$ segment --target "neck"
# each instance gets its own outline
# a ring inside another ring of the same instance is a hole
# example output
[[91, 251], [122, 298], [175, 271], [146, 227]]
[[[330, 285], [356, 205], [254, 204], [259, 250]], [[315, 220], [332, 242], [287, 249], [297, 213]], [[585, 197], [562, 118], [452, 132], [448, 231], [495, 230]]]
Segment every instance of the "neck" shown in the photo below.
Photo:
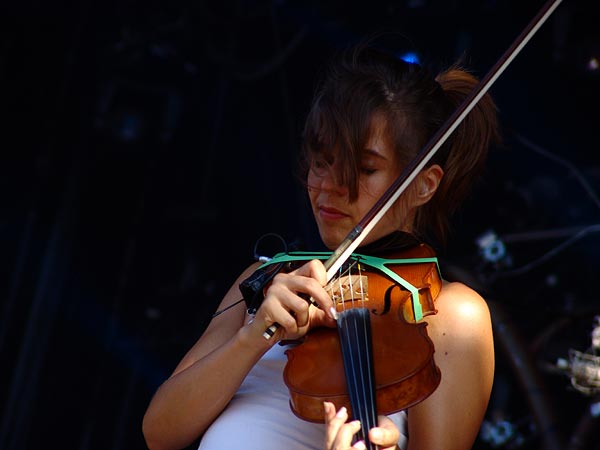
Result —
[[397, 252], [418, 245], [420, 242], [415, 236], [409, 233], [401, 231], [395, 231], [373, 242], [357, 248], [357, 253], [361, 253], [367, 255], [379, 255], [393, 252]]

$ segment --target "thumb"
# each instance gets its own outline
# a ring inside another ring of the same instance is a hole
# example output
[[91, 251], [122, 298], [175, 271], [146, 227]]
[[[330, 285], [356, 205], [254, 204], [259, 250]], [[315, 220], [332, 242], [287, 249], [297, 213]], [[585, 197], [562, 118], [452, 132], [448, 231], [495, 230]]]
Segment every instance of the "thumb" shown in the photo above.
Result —
[[369, 438], [373, 444], [378, 445], [383, 448], [395, 448], [400, 436], [400, 432], [393, 422], [387, 416], [379, 416], [379, 426], [369, 430]]

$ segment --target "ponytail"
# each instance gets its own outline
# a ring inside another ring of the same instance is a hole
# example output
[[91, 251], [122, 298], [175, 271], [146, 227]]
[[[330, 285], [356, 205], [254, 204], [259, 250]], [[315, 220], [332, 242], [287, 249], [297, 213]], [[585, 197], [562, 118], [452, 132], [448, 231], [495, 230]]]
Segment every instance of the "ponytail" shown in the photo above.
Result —
[[[465, 200], [474, 184], [481, 176], [484, 170], [488, 150], [491, 145], [499, 143], [500, 139], [496, 105], [488, 94], [484, 94], [455, 130], [448, 143], [449, 147], [443, 166], [444, 175], [433, 199], [418, 211], [416, 219], [416, 229], [426, 228], [436, 236], [442, 244], [446, 242], [449, 218]], [[452, 111], [458, 108], [467, 96], [478, 85], [478, 79], [460, 66], [454, 65], [438, 75], [435, 79], [441, 87]]]

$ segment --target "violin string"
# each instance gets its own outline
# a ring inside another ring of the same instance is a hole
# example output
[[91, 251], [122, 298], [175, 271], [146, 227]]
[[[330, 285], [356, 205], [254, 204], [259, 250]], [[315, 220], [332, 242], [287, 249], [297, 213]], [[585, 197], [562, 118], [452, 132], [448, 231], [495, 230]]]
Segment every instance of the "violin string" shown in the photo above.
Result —
[[[356, 341], [356, 348], [358, 359], [357, 363], [358, 365], [358, 370], [354, 364], [352, 370], [353, 374], [358, 374], [360, 379], [354, 379], [354, 388], [357, 392], [356, 395], [358, 400], [365, 398], [364, 380], [362, 376], [364, 374], [362, 368], [364, 368], [364, 362], [361, 357], [364, 353], [364, 349], [361, 340], [361, 335], [358, 329], [358, 322], [354, 319], [352, 323], [354, 330], [353, 337]], [[353, 309], [357, 308], [352, 275], [353, 275], [352, 266], [350, 266], [348, 272], [348, 282], [351, 293], [351, 300]], [[360, 421], [364, 439], [364, 433], [365, 433], [364, 406], [363, 402], [357, 401], [357, 417]]]
[[347, 276], [347, 282], [348, 288], [350, 292], [351, 302], [352, 308], [356, 308], [354, 290], [352, 275], [352, 265], [350, 265], [348, 269]]
[[[356, 340], [356, 344], [359, 361], [358, 360], [359, 368], [353, 367], [353, 373], [359, 375], [360, 379], [355, 379], [355, 389], [359, 392], [355, 395], [360, 399], [364, 400], [366, 397], [366, 390], [364, 376], [365, 363], [362, 359], [366, 346], [363, 344], [367, 343], [361, 341], [361, 336], [365, 342], [367, 337], [358, 330], [359, 323], [354, 319], [353, 324], [354, 331], [353, 335]], [[365, 403], [357, 400], [357, 407], [358, 411], [357, 416], [361, 424], [362, 436], [363, 440], [367, 443], [367, 423], [365, 419], [366, 409]], [[349, 270], [348, 278], [352, 297], [352, 307], [357, 308], [356, 303], [353, 280], [352, 279], [352, 270]], [[363, 296], [361, 293], [361, 300], [363, 300]], [[364, 324], [362, 331], [364, 334]], [[361, 302], [361, 308], [363, 305]]]
[[355, 353], [356, 345], [353, 345], [352, 338], [358, 339], [356, 325], [356, 320], [352, 321], [353, 317], [353, 310], [349, 310], [342, 315], [341, 324], [341, 328], [343, 340], [342, 344], [346, 351], [344, 355], [344, 361], [347, 366], [346, 373], [347, 385], [348, 393], [351, 404], [352, 418], [361, 422], [361, 431], [364, 430], [364, 423], [361, 406], [359, 401], [360, 397], [359, 384], [357, 377], [359, 374], [356, 370], [357, 364], [354, 357], [360, 355], [359, 351]]
[[[357, 417], [361, 424], [363, 439], [365, 439], [365, 405], [360, 400], [365, 398], [365, 388], [364, 384], [365, 380], [363, 379], [364, 371], [360, 369], [365, 367], [361, 357], [364, 355], [364, 348], [362, 348], [361, 335], [358, 329], [358, 324], [357, 320], [353, 320], [352, 323], [354, 330], [352, 336], [356, 341], [355, 347], [357, 352], [358, 360], [356, 364], [358, 364], [358, 369], [353, 361], [352, 367], [352, 373], [355, 374], [354, 383], [353, 387], [356, 391], [355, 395], [357, 399], [356, 403]], [[350, 265], [348, 270], [347, 281], [349, 287], [351, 298], [351, 304], [353, 310], [358, 307], [354, 289], [352, 265]], [[358, 373], [358, 379], [355, 377]]]
[[359, 276], [359, 285], [361, 296], [361, 300], [363, 307], [366, 307], [365, 290], [363, 283], [362, 270], [362, 265], [359, 263], [357, 263], [358, 272]]
[[[362, 277], [362, 265], [357, 261], [353, 261], [346, 270], [340, 267], [337, 282], [339, 293], [339, 300], [342, 304], [342, 313], [339, 318], [338, 323], [343, 340], [342, 347], [348, 349], [344, 358], [350, 369], [347, 373], [347, 387], [353, 408], [352, 412], [355, 419], [359, 420], [361, 424], [361, 436], [368, 450], [378, 449], [368, 441], [368, 431], [371, 427], [376, 425], [376, 416], [374, 396], [372, 362], [369, 327], [369, 315], [366, 309], [366, 301], [365, 288]], [[359, 291], [355, 291], [355, 277], [353, 269], [357, 271], [358, 279], [356, 283]], [[346, 305], [350, 301], [352, 311], [346, 311]], [[345, 288], [350, 290], [348, 299], [346, 295]], [[357, 305], [361, 306], [361, 310], [357, 309]], [[357, 320], [363, 321], [360, 325]]]
[[[344, 290], [343, 279], [344, 276], [350, 276], [351, 271], [349, 265], [346, 270], [341, 266], [339, 271], [338, 282], [339, 298], [342, 308], [342, 314], [340, 314], [340, 321], [338, 324], [342, 331], [341, 336], [345, 339], [342, 343], [342, 348], [351, 349], [342, 355], [346, 363], [353, 369], [346, 371], [347, 388], [351, 404], [353, 418], [362, 421], [360, 415], [360, 409], [356, 408], [356, 401], [352, 401], [358, 396], [356, 391], [357, 385], [356, 380], [354, 380], [352, 376], [355, 372], [354, 353], [352, 350], [352, 345], [350, 335], [348, 332], [348, 323], [346, 311], [346, 299]], [[354, 297], [352, 291], [349, 299], [353, 307]]]
[[[369, 322], [370, 317], [367, 308], [365, 294], [362, 282], [362, 265], [357, 261], [357, 266], [359, 278], [361, 301], [362, 308], [364, 308], [366, 320], [362, 321], [364, 341], [364, 346], [363, 350], [366, 356], [365, 360], [368, 368], [367, 373], [368, 380], [362, 385], [364, 390], [364, 397], [367, 401], [365, 407], [365, 414], [368, 415], [367, 421], [365, 433], [368, 433], [368, 429], [376, 424], [376, 417], [374, 393], [374, 389], [375, 384], [372, 377], [374, 373], [371, 366], [373, 361], [372, 354], [372, 344], [370, 338], [370, 326]], [[367, 440], [368, 434], [365, 434], [365, 440]]]
[[[365, 389], [364, 370], [360, 370], [360, 369], [365, 367], [364, 361], [360, 360], [364, 353], [364, 348], [362, 348], [361, 335], [358, 329], [358, 321], [354, 320], [353, 323], [354, 331], [354, 335], [357, 340], [357, 348], [359, 359], [358, 363], [359, 370], [353, 373], [359, 373], [360, 379], [358, 380], [354, 380], [356, 385], [355, 388], [360, 394], [360, 399], [365, 399]], [[362, 436], [366, 443], [367, 437], [366, 432], [367, 432], [366, 428], [367, 424], [365, 414], [365, 404], [362, 402], [357, 402], [358, 412], [359, 410], [358, 417], [360, 421], [363, 436]]]

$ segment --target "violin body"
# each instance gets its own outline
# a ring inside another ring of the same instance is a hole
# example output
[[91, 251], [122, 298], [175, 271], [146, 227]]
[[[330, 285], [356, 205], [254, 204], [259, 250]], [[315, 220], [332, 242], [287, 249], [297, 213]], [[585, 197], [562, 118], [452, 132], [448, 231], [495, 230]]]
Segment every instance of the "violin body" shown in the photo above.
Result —
[[[416, 323], [411, 293], [386, 274], [372, 267], [367, 267], [361, 273], [359, 281], [356, 275], [353, 283], [367, 291], [360, 302], [346, 299], [338, 299], [339, 295], [333, 295], [338, 313], [357, 306], [368, 309], [370, 319], [377, 413], [388, 415], [413, 406], [429, 396], [439, 385], [441, 374], [434, 361], [434, 346], [427, 334], [425, 322]], [[320, 328], [309, 332], [301, 343], [286, 352], [288, 359], [283, 376], [290, 393], [290, 405], [293, 412], [302, 419], [314, 422], [323, 422], [323, 401], [329, 401], [335, 404], [337, 409], [344, 405], [352, 415], [352, 409], [347, 388], [340, 338], [336, 329]], [[423, 315], [435, 314], [434, 301], [441, 288], [441, 280], [436, 263], [410, 263], [406, 264], [391, 264], [391, 269], [418, 290], [418, 299]], [[393, 255], [395, 259], [410, 259], [434, 256], [434, 251], [423, 243], [397, 255]]]

